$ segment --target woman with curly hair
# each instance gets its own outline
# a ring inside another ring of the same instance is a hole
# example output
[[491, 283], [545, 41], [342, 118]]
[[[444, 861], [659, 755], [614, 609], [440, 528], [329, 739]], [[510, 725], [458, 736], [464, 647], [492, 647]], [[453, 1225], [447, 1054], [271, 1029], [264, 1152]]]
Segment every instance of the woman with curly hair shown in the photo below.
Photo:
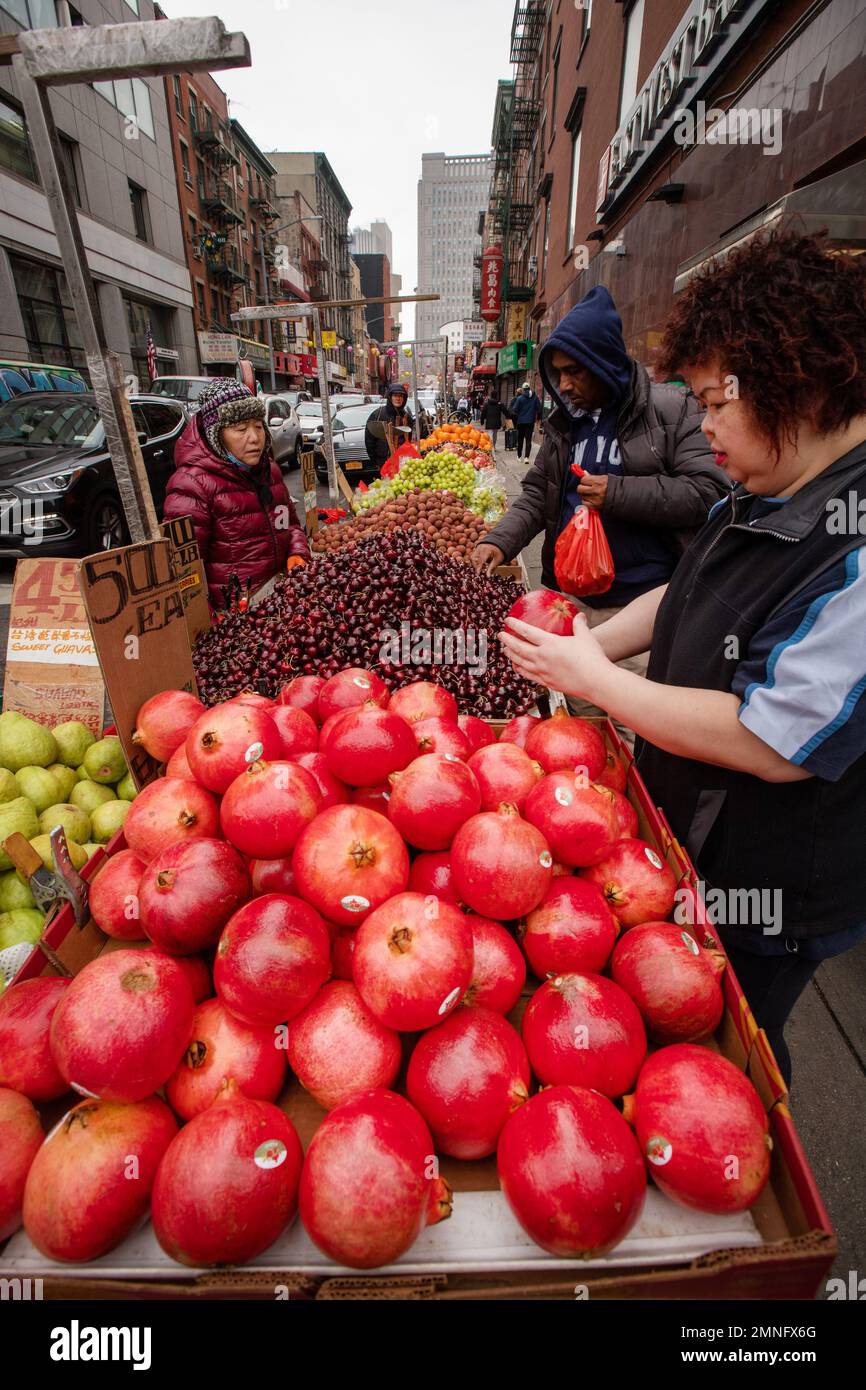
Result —
[[[734, 488], [715, 508], [670, 580], [591, 632], [579, 617], [572, 638], [555, 637], [513, 620], [502, 640], [520, 674], [593, 702], [638, 733], [637, 766], [705, 880], [729, 906], [715, 923], [760, 1026], [765, 1027], [786, 1084], [792, 1071], [783, 1026], [819, 962], [866, 939], [866, 860], [862, 845], [866, 800], [866, 261], [831, 252], [824, 238], [781, 229], [753, 240], [697, 274], [679, 298], [666, 328], [658, 368], [663, 375], [683, 375], [706, 410], [702, 429]], [[648, 681], [615, 664], [651, 646]]]

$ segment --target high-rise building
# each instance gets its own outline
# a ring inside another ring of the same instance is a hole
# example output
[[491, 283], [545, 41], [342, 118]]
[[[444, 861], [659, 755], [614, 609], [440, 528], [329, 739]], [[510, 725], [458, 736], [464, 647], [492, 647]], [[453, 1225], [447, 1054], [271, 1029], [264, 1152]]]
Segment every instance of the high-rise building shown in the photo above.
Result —
[[391, 264], [393, 264], [393, 238], [391, 229], [386, 221], [379, 219], [372, 222], [369, 228], [356, 227], [352, 229], [351, 234], [352, 241], [351, 250], [363, 254], [382, 254], [387, 256]]
[[474, 258], [482, 251], [478, 231], [479, 213], [487, 207], [493, 159], [488, 154], [448, 156], [443, 153], [422, 154], [422, 175], [418, 185], [418, 293], [439, 293], [439, 302], [419, 303], [416, 312], [416, 338], [425, 339], [436, 338], [442, 325], [454, 319], [473, 319], [473, 278]]
[[[58, 149], [77, 210], [82, 239], [95, 286], [108, 346], [119, 354], [126, 370], [142, 387], [148, 382], [147, 333], [150, 325], [160, 373], [197, 373], [198, 361], [193, 316], [194, 301], [184, 244], [193, 226], [179, 208], [165, 86], [162, 77], [138, 78], [50, 88], [49, 99], [58, 135]], [[0, 356], [87, 369], [76, 317], [47, 202], [42, 192], [13, 68], [0, 69]], [[152, 0], [141, 0], [133, 7], [124, 0], [76, 0], [76, 6], [3, 2], [0, 6], [0, 35], [15, 35], [22, 28], [152, 20], [156, 16]]]

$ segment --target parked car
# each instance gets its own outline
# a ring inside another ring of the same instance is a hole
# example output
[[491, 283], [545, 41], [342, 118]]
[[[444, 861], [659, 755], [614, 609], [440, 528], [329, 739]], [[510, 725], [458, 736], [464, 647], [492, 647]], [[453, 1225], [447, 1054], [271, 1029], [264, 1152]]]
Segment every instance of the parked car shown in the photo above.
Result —
[[370, 403], [374, 401], [378, 404], [382, 404], [385, 399], [360, 392], [353, 392], [337, 393], [329, 397], [330, 404], [336, 409], [346, 406], [360, 405]]
[[[371, 462], [367, 453], [365, 441], [365, 428], [368, 418], [381, 405], [382, 401], [373, 401], [362, 404], [346, 406], [338, 411], [332, 422], [333, 443], [336, 461], [347, 472], [350, 481], [365, 480], [379, 476], [379, 466]], [[320, 448], [316, 448], [315, 463], [317, 477], [322, 481], [327, 480], [327, 467], [325, 458]]]
[[151, 383], [150, 395], [165, 396], [182, 402], [194, 412], [197, 408], [197, 403], [204, 390], [215, 378], [204, 376], [157, 376]]
[[306, 390], [287, 390], [278, 393], [281, 397], [289, 402], [296, 411], [301, 403], [314, 401], [313, 394]]
[[[0, 405], [0, 557], [32, 557], [36, 555], [81, 556], [129, 543], [129, 535], [102, 423], [92, 392], [33, 392]], [[174, 447], [190, 416], [179, 402], [143, 394], [129, 399], [157, 515], [161, 518], [167, 483], [174, 467]]]
[[[315, 448], [321, 443], [323, 432], [322, 422], [323, 418], [321, 401], [302, 402], [297, 408], [297, 413], [305, 446]], [[336, 412], [332, 408], [331, 413], [332, 421]]]
[[50, 391], [83, 392], [88, 390], [87, 382], [78, 370], [72, 368], [2, 359], [0, 363], [0, 403], [34, 391]]
[[304, 445], [300, 421], [297, 413], [283, 394], [267, 394], [261, 397], [265, 404], [266, 412], [266, 422], [271, 435], [274, 453], [277, 462], [288, 467], [300, 467], [301, 455]]

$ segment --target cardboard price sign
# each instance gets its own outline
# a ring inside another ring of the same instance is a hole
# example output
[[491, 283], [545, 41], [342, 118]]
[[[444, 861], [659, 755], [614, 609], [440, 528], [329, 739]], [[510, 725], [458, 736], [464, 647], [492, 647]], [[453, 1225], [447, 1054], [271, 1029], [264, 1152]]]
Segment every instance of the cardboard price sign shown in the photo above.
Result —
[[97, 654], [127, 762], [139, 789], [157, 776], [160, 765], [132, 740], [138, 709], [151, 696], [170, 689], [196, 690], [186, 611], [173, 566], [171, 540], [145, 542], [88, 557], [78, 564], [78, 578]]
[[318, 512], [316, 480], [314, 461], [314, 450], [304, 450], [301, 455], [301, 471], [304, 502], [306, 534], [311, 537], [317, 534], [318, 528]]
[[191, 517], [185, 517], [161, 523], [162, 534], [171, 542], [171, 567], [182, 598], [191, 647], [198, 637], [209, 630], [210, 624], [207, 583]]
[[70, 720], [80, 720], [99, 738], [103, 727], [104, 687], [84, 605], [77, 583], [75, 559], [42, 558], [18, 560], [13, 583], [3, 697], [3, 709], [19, 712], [48, 727]]

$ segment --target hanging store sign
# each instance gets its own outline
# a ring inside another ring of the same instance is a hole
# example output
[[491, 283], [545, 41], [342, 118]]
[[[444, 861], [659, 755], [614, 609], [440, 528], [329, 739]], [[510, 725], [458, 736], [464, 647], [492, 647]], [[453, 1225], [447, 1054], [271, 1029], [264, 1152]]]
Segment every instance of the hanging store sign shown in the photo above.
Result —
[[237, 335], [212, 332], [199, 331], [198, 336], [199, 351], [202, 364], [235, 363], [238, 356], [238, 340]]
[[597, 214], [609, 215], [673, 128], [729, 60], [734, 49], [741, 46], [756, 22], [776, 0], [692, 0], [685, 14], [640, 91], [627, 116], [602, 156], [599, 166]]
[[497, 368], [499, 376], [516, 372], [524, 373], [530, 371], [533, 365], [533, 343], [525, 341], [512, 342], [499, 352]]
[[504, 270], [504, 255], [501, 245], [489, 246], [482, 254], [481, 318], [488, 322], [495, 322], [500, 316], [502, 300], [502, 286]]

